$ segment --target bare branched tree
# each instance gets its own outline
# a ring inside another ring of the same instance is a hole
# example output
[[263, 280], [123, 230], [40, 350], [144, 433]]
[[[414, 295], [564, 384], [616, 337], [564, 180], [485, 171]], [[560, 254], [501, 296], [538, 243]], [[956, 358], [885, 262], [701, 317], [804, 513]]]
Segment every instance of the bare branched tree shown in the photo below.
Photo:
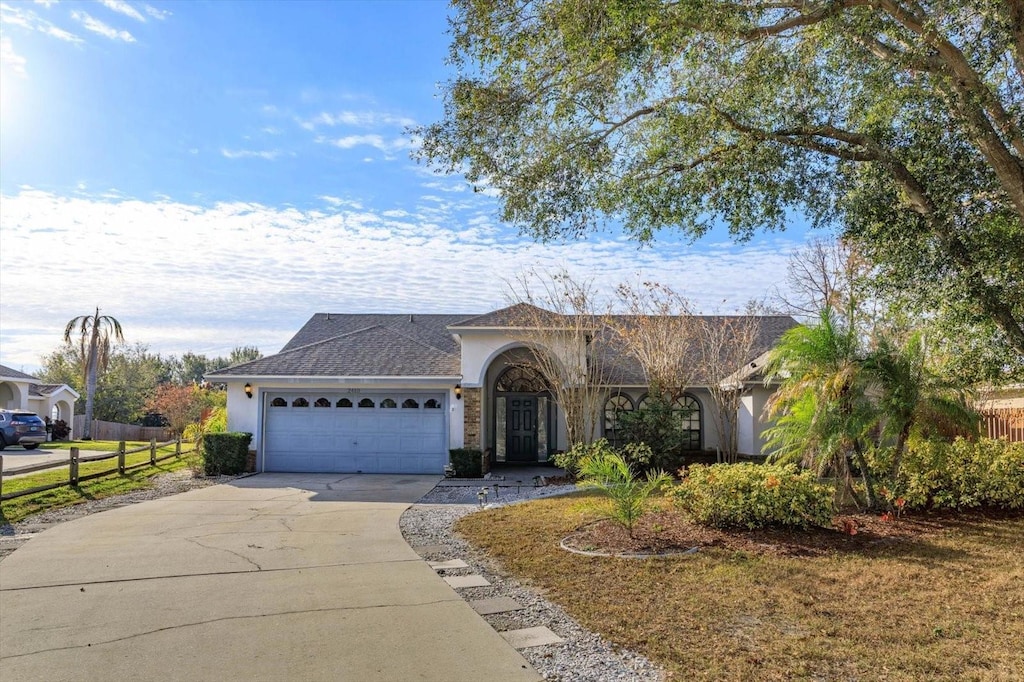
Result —
[[712, 409], [708, 411], [719, 435], [719, 446], [726, 461], [735, 462], [738, 456], [738, 440], [737, 417], [741, 404], [745, 386], [744, 377], [756, 356], [767, 350], [760, 341], [763, 307], [753, 302], [747, 305], [747, 315], [699, 317], [699, 362], [707, 377], [706, 385], [714, 404]]
[[834, 310], [850, 327], [870, 334], [874, 325], [874, 299], [868, 287], [872, 266], [851, 241], [839, 239], [833, 240], [814, 238], [801, 250], [792, 255], [787, 266], [786, 282], [788, 294], [776, 289], [775, 297], [784, 313], [806, 320], [814, 320], [827, 308]]
[[592, 280], [576, 280], [565, 270], [553, 272], [530, 270], [519, 275], [509, 285], [510, 297], [514, 303], [514, 325], [527, 343], [530, 352], [531, 367], [542, 376], [565, 420], [568, 445], [592, 442], [608, 389], [606, 369], [601, 345], [606, 342], [606, 335], [600, 334], [604, 319]]
[[656, 282], [645, 281], [638, 286], [622, 283], [615, 291], [625, 315], [609, 315], [606, 322], [617, 334], [625, 351], [634, 356], [644, 371], [650, 392], [663, 398], [668, 405], [673, 405], [698, 378], [699, 368], [693, 361], [693, 353], [699, 346], [699, 325], [688, 300], [667, 286]]

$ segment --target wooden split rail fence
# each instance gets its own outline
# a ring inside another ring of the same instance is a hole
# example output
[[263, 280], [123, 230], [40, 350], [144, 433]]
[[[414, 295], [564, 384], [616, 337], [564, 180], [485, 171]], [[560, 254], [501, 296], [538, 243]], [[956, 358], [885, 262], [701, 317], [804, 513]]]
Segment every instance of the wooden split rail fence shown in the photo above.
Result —
[[[195, 445], [183, 451], [180, 439], [158, 443], [154, 437], [148, 445], [126, 451], [125, 441], [120, 441], [117, 452], [81, 456], [79, 448], [75, 447], [70, 448], [68, 459], [20, 467], [6, 472], [2, 470], [3, 457], [0, 455], [0, 501], [2, 501], [66, 486], [75, 486], [82, 482], [116, 473], [123, 476], [127, 471], [148, 466], [153, 466], [162, 461], [173, 458], [179, 458], [183, 455], [195, 451]], [[68, 467], [69, 473], [67, 481], [38, 486], [10, 493], [3, 493], [3, 477], [37, 472], [62, 467]], [[79, 476], [79, 464], [107, 460], [117, 459], [116, 467], [106, 470]], [[151, 454], [149, 460], [126, 466], [126, 455], [147, 451]], [[158, 457], [157, 449], [171, 445], [175, 445], [175, 451]]]

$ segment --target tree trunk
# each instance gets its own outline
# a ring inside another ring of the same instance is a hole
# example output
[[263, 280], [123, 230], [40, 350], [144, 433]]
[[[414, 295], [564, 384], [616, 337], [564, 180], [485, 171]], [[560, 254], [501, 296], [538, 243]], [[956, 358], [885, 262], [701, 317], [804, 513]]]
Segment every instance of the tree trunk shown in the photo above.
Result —
[[854, 440], [854, 449], [855, 457], [862, 474], [862, 479], [865, 486], [867, 509], [872, 510], [877, 508], [877, 500], [874, 489], [873, 477], [871, 475], [859, 440]]
[[92, 440], [91, 431], [93, 417], [94, 399], [97, 384], [99, 331], [98, 326], [98, 308], [96, 317], [94, 318], [90, 342], [89, 355], [87, 361], [87, 372], [86, 401], [83, 440]]

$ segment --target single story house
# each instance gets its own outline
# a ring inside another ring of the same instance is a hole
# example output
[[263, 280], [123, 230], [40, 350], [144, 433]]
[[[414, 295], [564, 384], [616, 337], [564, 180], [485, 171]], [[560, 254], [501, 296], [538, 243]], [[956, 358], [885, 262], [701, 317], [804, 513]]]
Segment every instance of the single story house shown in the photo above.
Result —
[[48, 417], [55, 421], [64, 420], [70, 428], [74, 412], [74, 405], [80, 394], [66, 384], [45, 384], [39, 379], [4, 365], [0, 364], [0, 408], [32, 412], [42, 417]]
[[[517, 305], [481, 315], [437, 314], [314, 314], [279, 353], [208, 374], [207, 380], [227, 385], [228, 429], [252, 432], [257, 471], [325, 472], [442, 473], [450, 448], [480, 448], [495, 463], [545, 463], [553, 452], [566, 448], [565, 421], [540, 375], [530, 367], [530, 334]], [[758, 316], [758, 342], [744, 366], [736, 368], [730, 379], [744, 394], [737, 420], [741, 454], [761, 455], [762, 409], [770, 393], [755, 370], [759, 359], [795, 321], [788, 316]], [[608, 382], [604, 424], [597, 424], [598, 435], [614, 436], [616, 413], [643, 408], [648, 388], [643, 370], [630, 353], [614, 349], [607, 352]], [[712, 399], [707, 389], [697, 385], [680, 399], [686, 436], [694, 449], [715, 451], [719, 437], [708, 414]], [[584, 342], [567, 338], [553, 350], [565, 362], [587, 362]]]

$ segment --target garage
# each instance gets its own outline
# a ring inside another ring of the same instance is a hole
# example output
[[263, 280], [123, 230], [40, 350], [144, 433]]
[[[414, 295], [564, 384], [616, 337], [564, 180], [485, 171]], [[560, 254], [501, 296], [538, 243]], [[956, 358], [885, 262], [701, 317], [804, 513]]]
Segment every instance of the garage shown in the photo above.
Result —
[[375, 392], [316, 393], [305, 392], [268, 392], [264, 399], [264, 470], [275, 472], [401, 473], [441, 474], [447, 461], [447, 435], [443, 393]]

